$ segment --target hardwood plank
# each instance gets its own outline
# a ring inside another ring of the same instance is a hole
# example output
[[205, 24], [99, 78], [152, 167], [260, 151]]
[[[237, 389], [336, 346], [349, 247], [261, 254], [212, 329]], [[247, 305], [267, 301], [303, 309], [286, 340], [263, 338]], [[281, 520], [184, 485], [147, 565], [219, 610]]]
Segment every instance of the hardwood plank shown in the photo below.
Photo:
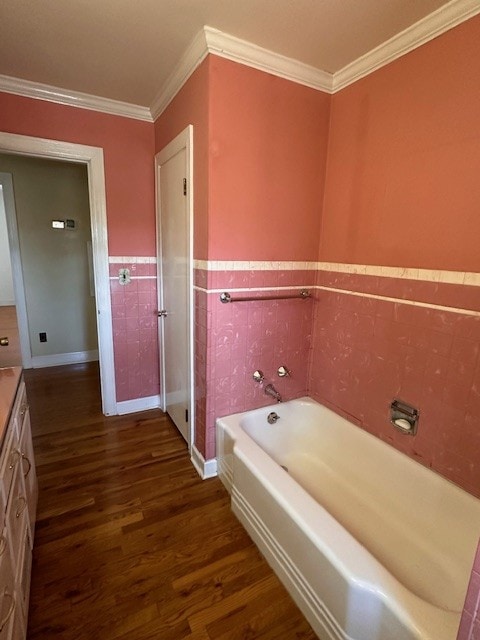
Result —
[[230, 510], [230, 498], [217, 478], [202, 482], [191, 464], [185, 444], [168, 417], [158, 410], [126, 416], [105, 418], [100, 411], [98, 368], [93, 364], [25, 371], [31, 414], [40, 491], [34, 552], [28, 636], [30, 640], [57, 638], [61, 640], [226, 640], [264, 638], [312, 640], [316, 636]]

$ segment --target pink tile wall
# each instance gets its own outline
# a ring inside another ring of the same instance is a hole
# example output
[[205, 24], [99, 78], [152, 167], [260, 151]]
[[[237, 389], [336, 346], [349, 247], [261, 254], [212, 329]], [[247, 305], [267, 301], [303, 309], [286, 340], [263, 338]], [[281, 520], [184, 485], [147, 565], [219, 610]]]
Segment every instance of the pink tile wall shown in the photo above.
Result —
[[[479, 428], [480, 402], [480, 317], [468, 314], [467, 310], [480, 311], [480, 288], [469, 286], [319, 271], [317, 281], [318, 286], [396, 298], [398, 302], [358, 296], [319, 289], [315, 313], [310, 378], [310, 395], [393, 446], [456, 483], [474, 495], [480, 498], [480, 433]], [[480, 551], [477, 552], [457, 640], [480, 640]], [[389, 423], [388, 405], [397, 396], [420, 409], [419, 433], [413, 437], [400, 434]], [[411, 301], [449, 307], [453, 311], [405, 304]]]
[[207, 389], [207, 318], [208, 296], [207, 292], [195, 290], [194, 294], [195, 304], [195, 333], [194, 337], [195, 343], [194, 369], [195, 385], [195, 445], [205, 458], [208, 459], [206, 455], [206, 409], [207, 399], [206, 395]]
[[479, 543], [467, 592], [464, 610], [462, 616], [459, 630], [457, 640], [480, 640], [480, 545]]
[[[323, 290], [319, 290], [315, 316], [310, 378], [311, 395], [398, 449], [480, 497], [480, 433], [478, 429], [480, 406], [480, 317], [460, 312], [442, 310]], [[427, 283], [343, 274], [331, 274], [319, 272], [319, 285], [372, 293], [405, 299], [426, 300], [449, 306], [461, 302], [465, 309], [480, 309], [476, 287]], [[418, 433], [412, 437], [396, 432], [389, 422], [388, 405], [395, 397], [417, 406], [421, 414]]]
[[[273, 400], [265, 395], [263, 388], [252, 380], [252, 373], [259, 368], [266, 376], [266, 384], [271, 381], [286, 400], [306, 395], [313, 312], [313, 300], [293, 300], [240, 302], [226, 304], [220, 303], [219, 292], [196, 292], [196, 381], [197, 429], [205, 434], [196, 443], [207, 460], [215, 456], [215, 419], [220, 416], [271, 404]], [[311, 271], [295, 271], [207, 272], [198, 270], [195, 281], [198, 287], [214, 288], [231, 292], [232, 297], [250, 295], [272, 295], [279, 292], [277, 287], [292, 287], [279, 293], [292, 294], [314, 283], [315, 273]], [[291, 369], [291, 376], [281, 379], [275, 373], [281, 364]], [[231, 288], [262, 288], [259, 292], [232, 292]]]
[[[132, 263], [110, 264], [110, 276], [115, 372], [117, 402], [150, 396], [159, 394], [159, 366], [157, 320], [156, 314], [157, 302], [155, 264], [138, 264]], [[118, 269], [127, 266], [131, 272], [131, 283], [121, 286], [118, 281]]]

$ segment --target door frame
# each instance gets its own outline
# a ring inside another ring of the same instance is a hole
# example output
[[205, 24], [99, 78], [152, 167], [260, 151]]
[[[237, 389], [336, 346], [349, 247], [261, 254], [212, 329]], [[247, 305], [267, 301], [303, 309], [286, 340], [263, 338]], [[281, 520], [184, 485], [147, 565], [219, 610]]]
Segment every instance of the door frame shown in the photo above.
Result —
[[12, 277], [14, 289], [15, 303], [17, 315], [19, 339], [22, 358], [22, 364], [24, 368], [32, 368], [33, 363], [29, 333], [24, 282], [19, 243], [18, 227], [17, 223], [13, 184], [12, 175], [5, 172], [0, 172], [0, 183], [2, 187], [5, 208], [6, 220], [10, 253], [10, 258], [12, 269]]
[[[187, 301], [188, 315], [188, 336], [189, 340], [188, 349], [189, 423], [189, 431], [188, 448], [190, 453], [194, 444], [195, 407], [194, 384], [194, 310], [193, 271], [193, 231], [194, 227], [193, 166], [193, 125], [189, 125], [181, 132], [155, 156], [155, 186], [156, 220], [157, 266], [157, 287], [158, 309], [164, 309], [163, 288], [161, 230], [161, 205], [160, 178], [161, 166], [183, 149], [185, 149], [185, 174], [187, 181], [187, 204], [188, 246], [187, 283], [188, 297]], [[164, 321], [158, 323], [159, 348], [160, 352], [160, 393], [162, 410], [166, 411], [165, 369], [164, 336]]]
[[[112, 318], [109, 273], [104, 161], [103, 148], [60, 141], [0, 132], [0, 152], [83, 164], [87, 167], [92, 242], [96, 308], [102, 405], [102, 410], [105, 415], [117, 415], [116, 400]], [[19, 319], [19, 328], [27, 326], [26, 305], [21, 303], [19, 311], [25, 315]], [[13, 278], [16, 287], [17, 273]], [[18, 254], [17, 267], [21, 262]]]

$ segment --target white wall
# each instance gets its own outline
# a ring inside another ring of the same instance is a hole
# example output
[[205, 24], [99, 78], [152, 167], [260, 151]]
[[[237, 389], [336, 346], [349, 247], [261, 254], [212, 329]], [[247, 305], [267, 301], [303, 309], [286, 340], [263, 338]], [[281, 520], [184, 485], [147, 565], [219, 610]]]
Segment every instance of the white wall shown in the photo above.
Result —
[[[32, 356], [48, 356], [97, 350], [95, 298], [90, 294], [87, 244], [91, 238], [87, 170], [85, 165], [4, 154], [0, 154], [0, 171], [12, 173], [18, 227]], [[75, 219], [75, 229], [58, 230], [51, 227], [52, 219]], [[39, 332], [47, 332], [47, 343], [39, 342]]]
[[14, 293], [9, 248], [4, 199], [2, 186], [0, 184], [0, 306], [10, 306], [15, 304], [15, 300]]

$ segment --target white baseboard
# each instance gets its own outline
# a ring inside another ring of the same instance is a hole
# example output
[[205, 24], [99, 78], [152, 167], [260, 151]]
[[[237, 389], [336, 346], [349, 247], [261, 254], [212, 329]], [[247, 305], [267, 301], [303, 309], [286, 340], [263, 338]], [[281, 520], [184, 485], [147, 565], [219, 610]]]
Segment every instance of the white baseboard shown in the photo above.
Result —
[[84, 351], [38, 356], [32, 356], [32, 368], [40, 368], [65, 365], [82, 363], [94, 361], [98, 361], [99, 357], [98, 350], [93, 350], [89, 351]]
[[160, 395], [155, 395], [147, 397], [118, 402], [116, 403], [117, 413], [119, 415], [124, 415], [157, 408], [160, 408], [160, 404], [161, 400]]
[[194, 444], [191, 450], [191, 461], [193, 465], [202, 479], [206, 479], [217, 476], [217, 462], [215, 458], [206, 461], [203, 456], [198, 450]]

